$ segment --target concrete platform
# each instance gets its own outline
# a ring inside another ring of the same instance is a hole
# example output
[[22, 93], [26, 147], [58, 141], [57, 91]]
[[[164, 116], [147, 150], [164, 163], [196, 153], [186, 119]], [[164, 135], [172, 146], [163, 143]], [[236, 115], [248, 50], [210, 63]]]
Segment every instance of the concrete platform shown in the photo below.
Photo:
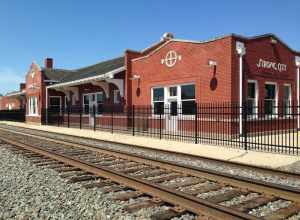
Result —
[[202, 156], [210, 158], [236, 162], [246, 164], [276, 169], [284, 167], [290, 167], [294, 165], [299, 166], [300, 164], [300, 156], [293, 156], [270, 153], [248, 151], [226, 147], [218, 146], [205, 145], [166, 140], [161, 140], [153, 138], [141, 136], [134, 136], [116, 133], [112, 134], [108, 132], [87, 130], [83, 129], [59, 127], [11, 122], [0, 122], [4, 124], [47, 131], [79, 136], [82, 137], [94, 138], [94, 139], [111, 141], [120, 143], [136, 145], [154, 149], [160, 149], [172, 152], [177, 152], [199, 156]]

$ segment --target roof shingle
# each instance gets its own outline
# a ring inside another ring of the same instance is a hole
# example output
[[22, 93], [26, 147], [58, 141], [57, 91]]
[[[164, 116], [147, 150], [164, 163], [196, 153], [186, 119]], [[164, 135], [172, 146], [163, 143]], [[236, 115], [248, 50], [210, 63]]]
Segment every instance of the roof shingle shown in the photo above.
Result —
[[69, 82], [89, 77], [91, 77], [105, 74], [106, 73], [122, 67], [124, 66], [124, 56], [105, 61], [89, 66], [73, 70], [55, 69], [43, 69], [43, 71], [45, 75], [48, 80], [53, 80], [58, 81], [61, 83]]

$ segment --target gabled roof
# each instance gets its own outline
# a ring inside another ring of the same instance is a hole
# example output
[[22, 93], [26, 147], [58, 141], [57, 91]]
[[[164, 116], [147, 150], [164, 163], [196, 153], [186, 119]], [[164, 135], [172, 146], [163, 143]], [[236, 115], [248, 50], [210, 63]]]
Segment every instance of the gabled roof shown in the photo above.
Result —
[[48, 80], [52, 80], [57, 81], [60, 83], [73, 82], [71, 81], [79, 80], [85, 78], [103, 75], [104, 74], [106, 73], [122, 67], [124, 66], [124, 56], [105, 61], [89, 66], [73, 70], [55, 69], [43, 69], [44, 73]]
[[59, 82], [64, 78], [73, 73], [74, 73], [74, 71], [61, 69], [54, 69], [44, 68], [43, 71], [45, 75], [45, 77], [49, 80], [57, 81]]

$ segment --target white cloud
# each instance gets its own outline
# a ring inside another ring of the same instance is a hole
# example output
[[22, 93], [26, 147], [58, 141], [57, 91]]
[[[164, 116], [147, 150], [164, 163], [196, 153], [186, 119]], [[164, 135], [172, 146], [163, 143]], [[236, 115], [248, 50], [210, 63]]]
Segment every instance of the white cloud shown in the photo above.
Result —
[[0, 67], [0, 93], [4, 94], [11, 91], [20, 89], [19, 88], [19, 84], [25, 81], [25, 77], [24, 74], [19, 73], [13, 69], [8, 67]]

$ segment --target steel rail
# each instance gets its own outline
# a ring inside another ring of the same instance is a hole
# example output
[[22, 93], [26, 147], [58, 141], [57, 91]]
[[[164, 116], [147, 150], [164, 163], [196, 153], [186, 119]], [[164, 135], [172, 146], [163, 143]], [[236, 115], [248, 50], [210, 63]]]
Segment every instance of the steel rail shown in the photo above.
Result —
[[36, 146], [32, 146], [14, 141], [4, 137], [0, 137], [1, 140], [7, 143], [30, 151], [62, 162], [64, 163], [81, 169], [94, 174], [111, 180], [116, 182], [146, 193], [150, 195], [161, 199], [166, 202], [180, 207], [194, 213], [199, 215], [199, 216], [203, 215], [214, 218], [219, 219], [233, 220], [238, 219], [259, 219], [257, 217], [237, 211], [215, 204], [208, 202], [203, 199], [193, 197], [177, 191], [168, 189], [167, 187], [158, 186], [147, 181], [123, 174], [120, 172], [114, 171], [110, 169], [95, 165], [79, 159], [75, 159], [71, 157], [58, 153], [53, 152]]
[[50, 137], [43, 137], [31, 134], [24, 133], [17, 131], [11, 131], [11, 132], [22, 135], [25, 135], [43, 140], [51, 141], [56, 143], [63, 144], [70, 147], [77, 147], [82, 149], [89, 150], [96, 152], [108, 154], [125, 159], [135, 161], [141, 163], [147, 164], [153, 166], [157, 166], [162, 168], [179, 172], [195, 176], [209, 179], [213, 181], [219, 182], [234, 186], [238, 188], [243, 188], [271, 196], [277, 196], [283, 199], [290, 200], [295, 202], [300, 203], [300, 189], [290, 187], [277, 184], [268, 183], [261, 181], [243, 177], [238, 177], [240, 176], [226, 174], [215, 171], [202, 168], [196, 168], [192, 166], [188, 166], [166, 161], [150, 158], [146, 158], [128, 153], [109, 149], [109, 150], [93, 146], [74, 143], [74, 142], [65, 141], [54, 139]]
[[[16, 127], [20, 129], [35, 131], [45, 133], [49, 133], [57, 135], [61, 135], [66, 136], [71, 138], [84, 139], [91, 141], [111, 144], [114, 145], [124, 146], [126, 147], [130, 146], [142, 149], [155, 151], [163, 153], [171, 154], [180, 156], [184, 156], [188, 157], [192, 159], [205, 160], [211, 162], [215, 162], [227, 164], [234, 167], [242, 169], [249, 169], [249, 168], [262, 172], [268, 172], [269, 174], [276, 175], [280, 175], [291, 178], [300, 178], [300, 173], [296, 173], [288, 171], [282, 170], [278, 170], [273, 168], [267, 167], [262, 167], [254, 165], [247, 164], [231, 161], [221, 159], [211, 158], [203, 156], [198, 156], [185, 153], [178, 152], [165, 150], [163, 149], [159, 149], [151, 148], [139, 145], [122, 143], [123, 142], [115, 142], [107, 140], [94, 139], [89, 137], [76, 136], [74, 135], [56, 132], [50, 131], [39, 130], [34, 128], [28, 128], [10, 125], [6, 125], [4, 126], [12, 127]], [[70, 142], [75, 143], [77, 142], [67, 141]], [[3, 124], [0, 123], [0, 125], [5, 125]], [[0, 129], [2, 129], [1, 126]]]

